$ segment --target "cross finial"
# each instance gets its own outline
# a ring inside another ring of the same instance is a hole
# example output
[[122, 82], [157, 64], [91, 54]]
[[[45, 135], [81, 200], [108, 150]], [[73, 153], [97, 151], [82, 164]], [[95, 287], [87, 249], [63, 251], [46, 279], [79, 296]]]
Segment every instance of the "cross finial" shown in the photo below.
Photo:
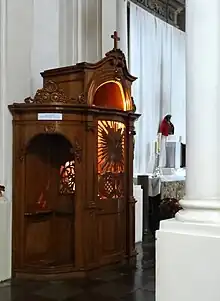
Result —
[[119, 39], [117, 31], [114, 31], [114, 34], [112, 35], [111, 36], [112, 39], [114, 39], [114, 49], [118, 49], [118, 41], [120, 41], [120, 37]]

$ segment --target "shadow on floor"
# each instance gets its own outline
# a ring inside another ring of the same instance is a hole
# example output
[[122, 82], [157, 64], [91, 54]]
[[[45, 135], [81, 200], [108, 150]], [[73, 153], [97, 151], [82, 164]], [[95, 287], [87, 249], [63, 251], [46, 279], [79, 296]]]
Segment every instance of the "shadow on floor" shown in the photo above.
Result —
[[155, 244], [153, 239], [145, 239], [145, 242], [141, 244], [137, 244], [137, 249], [138, 253], [136, 263], [132, 265], [128, 265], [121, 267], [113, 268], [109, 270], [100, 272], [94, 272], [86, 279], [71, 279], [59, 281], [34, 281], [14, 279], [0, 284], [0, 301], [117, 301], [136, 301], [155, 301], [155, 276], [154, 272], [155, 252]]

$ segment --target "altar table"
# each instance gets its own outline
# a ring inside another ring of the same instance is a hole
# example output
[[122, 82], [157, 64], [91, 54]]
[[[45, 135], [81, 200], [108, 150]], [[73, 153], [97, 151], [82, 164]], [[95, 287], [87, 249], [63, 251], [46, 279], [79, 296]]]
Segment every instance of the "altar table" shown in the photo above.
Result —
[[185, 194], [185, 169], [176, 170], [168, 169], [164, 169], [161, 176], [155, 177], [151, 175], [139, 175], [137, 180], [137, 184], [141, 185], [143, 192], [143, 229], [145, 233], [149, 231], [153, 233], [158, 229], [160, 220], [160, 216], [159, 207], [162, 200], [168, 198], [173, 198], [179, 200], [183, 198]]
[[178, 200], [182, 199], [184, 197], [185, 191], [185, 177], [183, 176], [172, 175], [172, 176], [153, 177], [149, 176], [149, 185], [148, 189], [149, 197], [154, 197], [160, 194], [162, 200], [166, 198], [174, 198]]

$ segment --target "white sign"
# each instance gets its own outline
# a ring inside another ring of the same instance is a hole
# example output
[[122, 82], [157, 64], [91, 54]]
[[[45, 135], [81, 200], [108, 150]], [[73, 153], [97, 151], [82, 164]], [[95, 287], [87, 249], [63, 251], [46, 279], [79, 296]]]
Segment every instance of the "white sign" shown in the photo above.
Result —
[[62, 113], [38, 113], [38, 120], [62, 120], [63, 118]]

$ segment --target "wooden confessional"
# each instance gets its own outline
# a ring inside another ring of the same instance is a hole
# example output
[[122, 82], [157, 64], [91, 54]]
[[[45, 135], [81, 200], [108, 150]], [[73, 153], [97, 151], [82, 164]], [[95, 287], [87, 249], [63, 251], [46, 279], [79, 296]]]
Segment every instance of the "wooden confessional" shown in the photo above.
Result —
[[43, 88], [38, 90], [34, 98], [28, 98], [22, 103], [15, 103], [9, 107], [13, 117], [13, 270], [14, 276], [38, 277], [45, 276], [59, 276], [85, 274], [88, 270], [119, 262], [134, 256], [135, 252], [135, 200], [133, 196], [133, 175], [134, 121], [140, 116], [134, 113], [134, 104], [131, 95], [131, 84], [136, 78], [129, 74], [124, 55], [121, 50], [114, 47], [113, 51], [108, 52], [105, 58], [95, 64], [81, 63], [72, 66], [44, 71], [41, 75], [43, 79]]

